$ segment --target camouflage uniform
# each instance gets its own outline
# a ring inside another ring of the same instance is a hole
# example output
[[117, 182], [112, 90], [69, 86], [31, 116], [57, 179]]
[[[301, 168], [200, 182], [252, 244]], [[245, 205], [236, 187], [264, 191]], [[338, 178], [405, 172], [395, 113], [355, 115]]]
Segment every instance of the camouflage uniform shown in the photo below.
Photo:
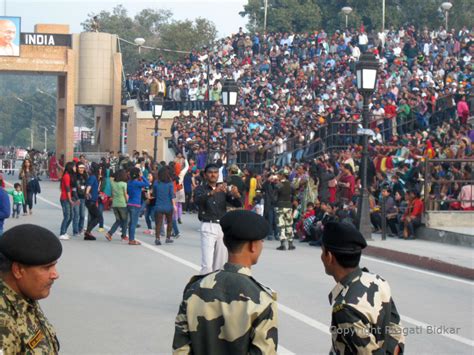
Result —
[[288, 240], [289, 242], [293, 242], [293, 225], [292, 208], [288, 208], [276, 207], [277, 219], [277, 226], [280, 232], [280, 241]]
[[176, 318], [173, 345], [174, 354], [214, 355], [233, 354], [276, 354], [278, 339], [276, 294], [266, 287], [257, 282], [251, 275], [250, 269], [239, 265], [226, 263], [223, 269], [206, 275], [193, 277], [185, 289], [183, 299]]
[[369, 273], [367, 269], [358, 268], [336, 285], [329, 296], [330, 303], [333, 303], [331, 329], [333, 346], [331, 353], [344, 355], [353, 354], [392, 354], [398, 343], [401, 355], [404, 349], [404, 337], [399, 315], [391, 296], [391, 291], [387, 282], [377, 275]]
[[3, 280], [0, 280], [0, 349], [4, 355], [19, 354], [57, 354], [59, 351], [59, 343], [53, 328], [44, 315], [37, 301], [28, 301], [20, 296], [5, 284]]

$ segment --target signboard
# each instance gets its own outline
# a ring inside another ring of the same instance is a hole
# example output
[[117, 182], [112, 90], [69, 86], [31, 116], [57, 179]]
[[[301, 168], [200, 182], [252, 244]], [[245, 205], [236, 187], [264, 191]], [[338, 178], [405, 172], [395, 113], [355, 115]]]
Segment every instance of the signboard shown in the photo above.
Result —
[[23, 45], [51, 46], [60, 46], [71, 47], [72, 40], [71, 35], [65, 34], [56, 34], [34, 33], [21, 33], [21, 39], [20, 43]]
[[0, 57], [5, 56], [20, 56], [20, 43], [21, 21], [21, 17], [14, 17], [0, 16]]

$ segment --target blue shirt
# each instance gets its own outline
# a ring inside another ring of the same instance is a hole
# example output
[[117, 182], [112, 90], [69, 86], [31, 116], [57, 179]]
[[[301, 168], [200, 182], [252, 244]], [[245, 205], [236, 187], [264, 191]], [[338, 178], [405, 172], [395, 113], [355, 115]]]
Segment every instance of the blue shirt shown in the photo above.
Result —
[[188, 172], [184, 177], [183, 182], [183, 186], [186, 194], [187, 193], [192, 193], [192, 173]]
[[90, 197], [89, 201], [96, 202], [97, 202], [99, 195], [99, 184], [96, 176], [94, 175], [90, 175], [87, 180], [87, 181], [86, 185], [91, 187], [90, 190]]
[[0, 236], [3, 232], [4, 220], [10, 217], [10, 210], [11, 208], [10, 203], [9, 196], [5, 190], [1, 187], [0, 188]]
[[153, 194], [155, 197], [155, 212], [169, 212], [173, 210], [173, 205], [172, 201], [175, 197], [174, 191], [174, 187], [172, 182], [166, 183], [159, 182], [155, 182], [153, 186]]
[[127, 191], [129, 196], [128, 203], [129, 206], [136, 206], [140, 207], [142, 202], [142, 188], [150, 186], [149, 185], [149, 183], [145, 176], [142, 176], [143, 181], [137, 180], [132, 180], [128, 182], [127, 187]]

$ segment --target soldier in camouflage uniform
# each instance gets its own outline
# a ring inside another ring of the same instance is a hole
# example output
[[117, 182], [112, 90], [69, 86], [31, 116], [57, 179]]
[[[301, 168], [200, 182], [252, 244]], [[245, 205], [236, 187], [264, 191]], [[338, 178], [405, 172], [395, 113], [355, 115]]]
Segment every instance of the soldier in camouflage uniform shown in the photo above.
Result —
[[332, 312], [331, 330], [332, 336], [332, 348], [330, 354], [346, 355], [353, 354], [402, 354], [404, 350], [404, 337], [399, 315], [391, 295], [389, 284], [378, 275], [370, 273], [364, 268], [358, 268], [362, 249], [366, 247], [367, 243], [359, 231], [349, 224], [332, 222], [325, 225], [322, 240], [322, 253], [321, 258], [327, 274], [333, 276], [337, 283], [328, 297], [333, 307]]
[[57, 237], [50, 231], [38, 226], [26, 224], [14, 227], [6, 232], [0, 240], [0, 354], [58, 354], [60, 346], [55, 331], [44, 315], [37, 300], [48, 297], [52, 285], [59, 276], [56, 270], [56, 264], [62, 252], [62, 247]]
[[288, 241], [288, 249], [292, 250], [296, 249], [293, 243], [293, 218], [292, 213], [291, 190], [291, 185], [288, 179], [288, 172], [285, 170], [281, 170], [278, 175], [279, 182], [276, 186], [277, 191], [276, 214], [277, 226], [280, 232], [280, 241], [281, 245], [276, 250], [287, 250], [286, 241]]
[[173, 347], [174, 354], [214, 355], [263, 354], [269, 355], [276, 354], [278, 342], [277, 315], [276, 294], [268, 288], [262, 285], [253, 278], [250, 269], [252, 265], [256, 264], [263, 248], [263, 240], [267, 235], [269, 227], [264, 218], [252, 212], [244, 210], [236, 210], [227, 213], [220, 221], [224, 234], [224, 243], [229, 253], [229, 258], [223, 269], [212, 273], [193, 277], [186, 287], [176, 320]]

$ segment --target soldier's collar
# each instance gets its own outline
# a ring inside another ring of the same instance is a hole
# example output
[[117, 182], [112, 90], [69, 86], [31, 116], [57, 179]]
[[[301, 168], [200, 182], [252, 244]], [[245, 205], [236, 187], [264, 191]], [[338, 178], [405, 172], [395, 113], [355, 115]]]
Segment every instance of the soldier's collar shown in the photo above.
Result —
[[11, 303], [12, 307], [16, 310], [18, 314], [23, 314], [29, 311], [31, 307], [35, 307], [35, 301], [30, 301], [18, 294], [12, 289], [2, 280], [0, 278], [0, 294], [3, 294], [7, 300]]
[[335, 287], [334, 287], [329, 295], [329, 302], [331, 305], [336, 298], [347, 286], [351, 284], [354, 279], [358, 277], [362, 274], [362, 269], [358, 267], [356, 269], [347, 275], [344, 279], [337, 283]]
[[234, 264], [230, 263], [226, 263], [223, 268], [224, 270], [229, 272], [233, 272], [249, 276], [251, 277], [252, 275], [250, 268], [242, 266], [243, 265]]

